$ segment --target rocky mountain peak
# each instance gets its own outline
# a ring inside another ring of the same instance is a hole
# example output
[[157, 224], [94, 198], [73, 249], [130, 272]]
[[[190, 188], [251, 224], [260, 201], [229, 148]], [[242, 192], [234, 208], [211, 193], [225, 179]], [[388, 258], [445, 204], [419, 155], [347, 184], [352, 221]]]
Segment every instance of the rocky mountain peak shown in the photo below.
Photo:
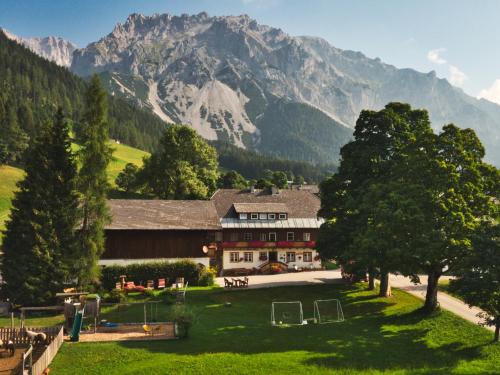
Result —
[[41, 38], [37, 37], [26, 38], [17, 36], [2, 28], [0, 28], [9, 39], [13, 40], [29, 49], [40, 56], [61, 66], [69, 67], [71, 65], [73, 52], [76, 50], [76, 46], [72, 43], [62, 38], [51, 36]]
[[[433, 123], [438, 128], [449, 122], [475, 129], [486, 144], [498, 141], [498, 131], [500, 119], [494, 110], [452, 86], [445, 80], [438, 79], [434, 72], [423, 73], [410, 69], [399, 69], [380, 60], [367, 57], [361, 52], [338, 49], [322, 38], [306, 36], [298, 37], [291, 36], [279, 29], [259, 24], [247, 15], [211, 17], [205, 12], [194, 15], [156, 14], [152, 15], [132, 14], [103, 39], [75, 52], [71, 69], [78, 74], [85, 76], [94, 73], [107, 73], [110, 78], [107, 83], [112, 92], [127, 96], [152, 110], [164, 120], [190, 124], [207, 139], [225, 139], [241, 147], [265, 148], [268, 127], [276, 127], [284, 119], [272, 117], [285, 107], [306, 105], [330, 119], [330, 129], [321, 130], [327, 132], [337, 131], [336, 126], [353, 127], [361, 109], [379, 109], [391, 101], [405, 101], [416, 107], [429, 109]], [[314, 155], [327, 155], [326, 150], [317, 151], [319, 146], [311, 146], [309, 155], [304, 151], [298, 157], [304, 160], [314, 159]], [[307, 142], [303, 134], [294, 139], [295, 144]], [[487, 151], [494, 151], [495, 147], [487, 146]], [[321, 117], [324, 124], [329, 122]]]

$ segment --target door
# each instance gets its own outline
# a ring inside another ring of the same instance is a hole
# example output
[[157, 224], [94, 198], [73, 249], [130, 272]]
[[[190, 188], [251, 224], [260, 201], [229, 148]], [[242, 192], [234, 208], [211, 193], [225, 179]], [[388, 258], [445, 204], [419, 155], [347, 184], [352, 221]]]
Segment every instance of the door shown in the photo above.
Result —
[[275, 251], [270, 251], [269, 254], [269, 262], [276, 262], [277, 260], [277, 252]]

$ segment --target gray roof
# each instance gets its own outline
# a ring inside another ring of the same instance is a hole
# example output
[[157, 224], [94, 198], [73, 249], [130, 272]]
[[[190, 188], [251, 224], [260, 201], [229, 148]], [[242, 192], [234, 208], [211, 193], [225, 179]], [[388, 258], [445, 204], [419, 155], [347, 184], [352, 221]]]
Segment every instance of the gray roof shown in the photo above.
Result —
[[110, 199], [108, 203], [112, 219], [111, 223], [107, 225], [105, 229], [110, 230], [220, 230], [221, 226], [217, 214], [215, 207], [212, 201], [191, 200], [144, 200]]
[[236, 218], [237, 216], [235, 209], [239, 204], [256, 204], [260, 205], [269, 204], [276, 204], [285, 205], [288, 218], [311, 218], [316, 219], [320, 206], [320, 199], [309, 191], [284, 189], [280, 190], [278, 194], [272, 194], [263, 190], [256, 190], [254, 193], [248, 190], [226, 189], [220, 189], [214, 193], [211, 199], [214, 202], [219, 218]]
[[233, 206], [237, 213], [287, 213], [288, 211], [286, 204], [282, 203], [234, 203]]
[[294, 228], [319, 228], [324, 221], [324, 219], [308, 218], [295, 218], [284, 220], [241, 220], [234, 218], [222, 218], [221, 221], [222, 228], [226, 229], [229, 228], [252, 229], [267, 228], [283, 229]]

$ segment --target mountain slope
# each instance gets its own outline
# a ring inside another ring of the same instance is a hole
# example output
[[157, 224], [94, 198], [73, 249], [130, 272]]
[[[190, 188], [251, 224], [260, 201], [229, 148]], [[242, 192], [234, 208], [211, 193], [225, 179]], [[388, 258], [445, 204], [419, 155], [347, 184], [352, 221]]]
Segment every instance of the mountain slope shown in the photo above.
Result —
[[[368, 58], [361, 53], [335, 48], [321, 38], [307, 37], [293, 37], [276, 28], [258, 24], [247, 16], [209, 17], [205, 12], [197, 15], [172, 16], [167, 14], [149, 16], [131, 14], [124, 24], [118, 24], [111, 33], [100, 40], [74, 52], [71, 69], [79, 75], [86, 76], [95, 72], [107, 75], [109, 89], [141, 104], [168, 121], [188, 123], [207, 139], [229, 140], [236, 145], [299, 160], [331, 161], [331, 154], [338, 155], [338, 143], [346, 141], [344, 125], [352, 129], [361, 109], [379, 109], [391, 101], [407, 101], [415, 107], [429, 109], [434, 126], [439, 129], [444, 123], [455, 122], [458, 126], [474, 128], [486, 146], [489, 159], [500, 165], [500, 150], [496, 146], [499, 141], [500, 125], [499, 106], [472, 98], [433, 73], [423, 74], [410, 69], [398, 69], [379, 60]], [[288, 126], [281, 116], [273, 116], [273, 121], [262, 121], [262, 117], [270, 113], [279, 113], [281, 100], [302, 105], [296, 107], [303, 117], [318, 112], [325, 114], [330, 121], [319, 121], [314, 130], [336, 142], [320, 142], [311, 148], [307, 123], [300, 124], [300, 136], [287, 136]], [[262, 138], [282, 134], [288, 142]]]
[[29, 38], [25, 38], [17, 36], [4, 29], [0, 29], [7, 37], [26, 47], [36, 54], [46, 59], [55, 63], [60, 66], [68, 67], [71, 65], [73, 53], [77, 47], [72, 43], [62, 38], [50, 36], [41, 38], [37, 37]]
[[[77, 134], [82, 125], [80, 121], [83, 113], [84, 97], [86, 89], [86, 82], [66, 69], [44, 59], [14, 41], [8, 39], [1, 31], [0, 33], [0, 146], [14, 144], [10, 140], [13, 128], [22, 135], [22, 139], [36, 135], [38, 126], [51, 119], [57, 107], [61, 106], [64, 110], [66, 115], [73, 123], [73, 129]], [[166, 124], [148, 111], [116, 96], [108, 95], [110, 137], [135, 147], [148, 151], [154, 148]]]

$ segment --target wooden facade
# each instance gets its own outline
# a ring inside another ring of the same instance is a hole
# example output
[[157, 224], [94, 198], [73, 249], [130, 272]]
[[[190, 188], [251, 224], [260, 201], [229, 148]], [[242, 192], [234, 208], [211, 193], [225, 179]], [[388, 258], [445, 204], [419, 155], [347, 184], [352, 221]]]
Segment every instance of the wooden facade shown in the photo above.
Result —
[[102, 254], [101, 259], [142, 259], [165, 258], [197, 258], [205, 256], [203, 252], [203, 247], [213, 242], [215, 237], [215, 231], [197, 230], [106, 230], [106, 248], [104, 253]]

